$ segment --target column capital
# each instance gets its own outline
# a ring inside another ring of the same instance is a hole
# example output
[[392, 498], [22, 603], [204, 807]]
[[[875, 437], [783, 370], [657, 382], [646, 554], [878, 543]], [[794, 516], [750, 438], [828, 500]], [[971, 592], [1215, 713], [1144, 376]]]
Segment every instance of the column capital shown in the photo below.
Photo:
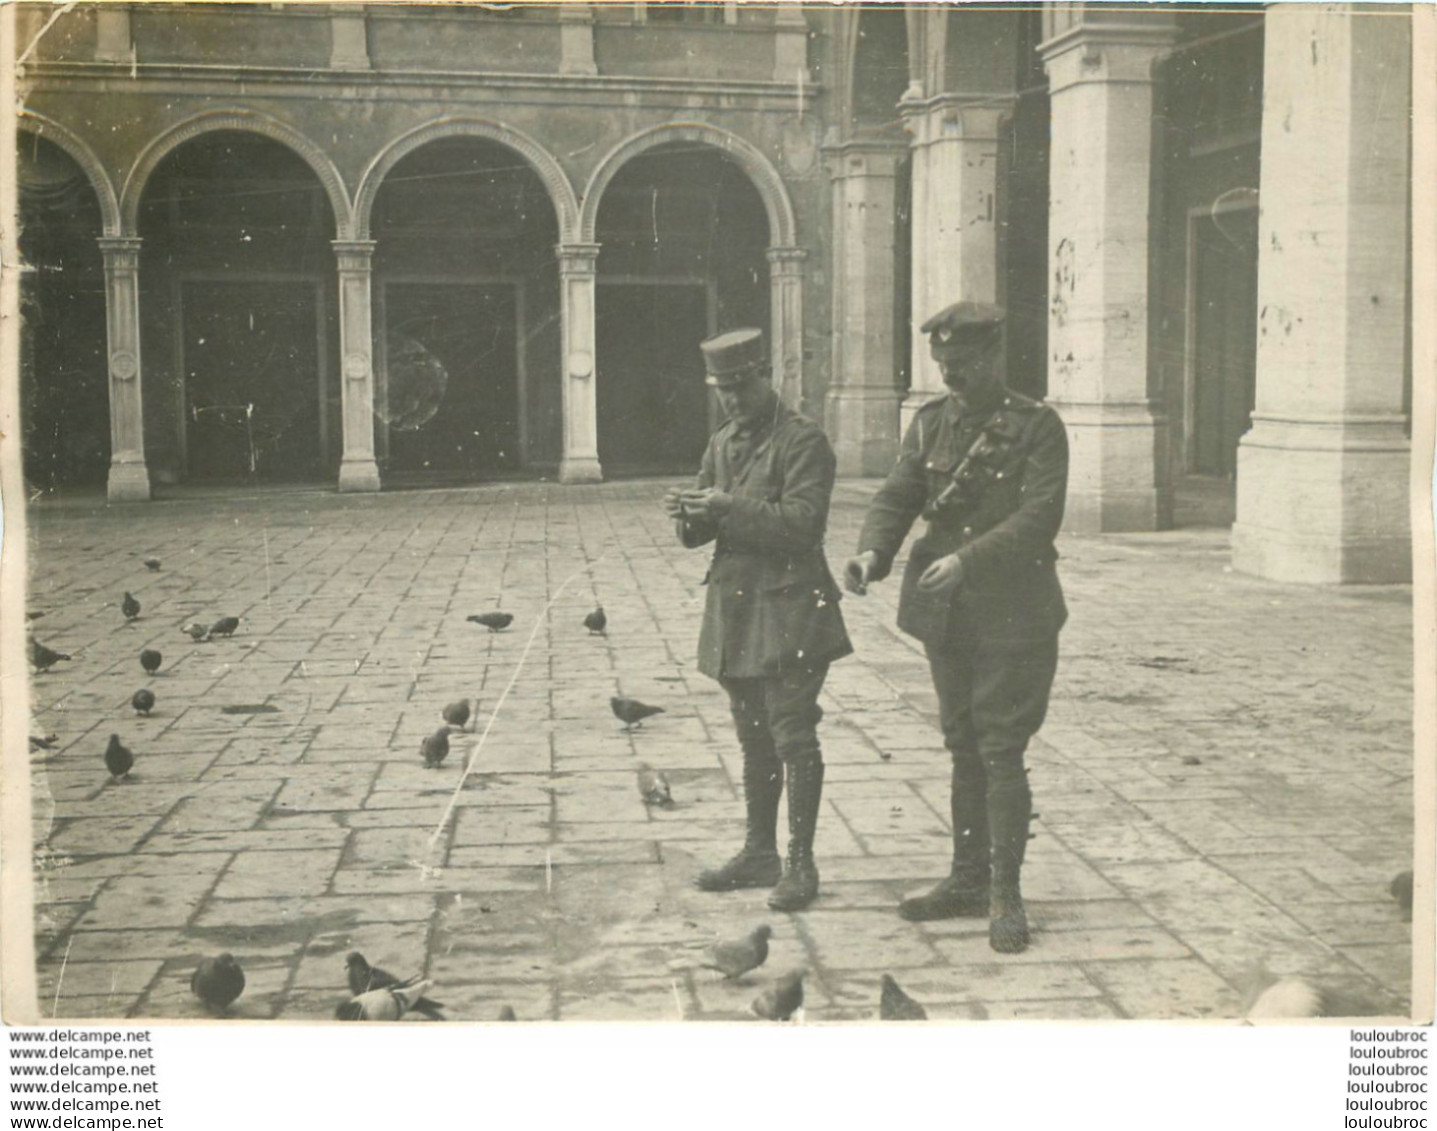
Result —
[[555, 245], [555, 254], [563, 267], [572, 267], [576, 269], [584, 269], [586, 264], [590, 270], [601, 249], [601, 245], [597, 243], [569, 243]]
[[1145, 13], [1125, 12], [1111, 20], [1097, 21], [1086, 18], [1038, 45], [1037, 50], [1049, 76], [1050, 94], [1082, 82], [1151, 82], [1151, 70], [1154, 59], [1170, 50], [1177, 40], [1178, 32], [1174, 15], [1166, 12]]
[[908, 142], [898, 139], [892, 140], [869, 138], [865, 139], [852, 139], [842, 142], [826, 144], [820, 149], [826, 161], [830, 178], [836, 181], [851, 177], [871, 176], [892, 177], [896, 174], [897, 165], [908, 150]]
[[376, 247], [376, 240], [333, 240], [331, 244], [339, 261], [338, 266], [341, 271], [367, 271], [371, 269], [373, 253]]
[[1016, 100], [1016, 95], [1002, 93], [986, 94], [945, 93], [931, 98], [905, 100], [899, 104], [904, 129], [912, 138], [912, 146], [917, 147], [943, 141], [997, 141], [1001, 122], [1012, 113]]
[[798, 273], [808, 254], [805, 249], [798, 247], [785, 247], [776, 246], [767, 248], [766, 257], [771, 265], [771, 272], [776, 273]]
[[123, 260], [127, 258], [137, 258], [144, 240], [136, 236], [102, 236], [97, 238], [97, 242], [106, 260]]

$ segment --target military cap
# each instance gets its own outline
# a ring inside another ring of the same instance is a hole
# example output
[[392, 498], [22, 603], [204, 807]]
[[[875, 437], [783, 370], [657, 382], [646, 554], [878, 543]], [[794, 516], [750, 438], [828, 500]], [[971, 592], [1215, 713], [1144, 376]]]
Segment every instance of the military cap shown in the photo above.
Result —
[[931, 356], [940, 361], [951, 358], [959, 347], [997, 342], [1005, 316], [1004, 309], [993, 304], [963, 301], [951, 305], [929, 318], [920, 328], [920, 332], [929, 334]]
[[767, 362], [763, 332], [756, 328], [740, 328], [724, 333], [700, 343], [706, 370], [706, 383], [711, 386], [722, 387], [737, 384], [748, 378], [751, 371]]

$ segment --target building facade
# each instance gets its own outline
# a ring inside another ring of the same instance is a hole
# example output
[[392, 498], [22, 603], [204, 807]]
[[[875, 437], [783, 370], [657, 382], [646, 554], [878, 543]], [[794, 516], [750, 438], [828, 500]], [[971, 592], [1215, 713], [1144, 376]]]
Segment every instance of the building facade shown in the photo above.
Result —
[[916, 326], [943, 304], [967, 298], [1006, 305], [1011, 383], [1053, 402], [1069, 426], [1073, 463], [1067, 522], [1077, 532], [1164, 529], [1183, 490], [1201, 485], [1232, 507], [1234, 565], [1266, 576], [1309, 581], [1389, 581], [1409, 578], [1411, 13], [1407, 8], [1291, 5], [1183, 9], [1169, 5], [836, 5], [639, 2], [494, 5], [126, 4], [22, 7], [18, 14], [20, 240], [26, 264], [22, 390], [27, 476], [36, 487], [103, 481], [112, 500], [146, 499], [169, 483], [210, 481], [329, 482], [344, 490], [525, 475], [571, 482], [693, 470], [712, 420], [696, 342], [718, 330], [753, 323], [769, 331], [776, 388], [829, 430], [844, 476], [885, 474], [911, 412], [942, 388]]

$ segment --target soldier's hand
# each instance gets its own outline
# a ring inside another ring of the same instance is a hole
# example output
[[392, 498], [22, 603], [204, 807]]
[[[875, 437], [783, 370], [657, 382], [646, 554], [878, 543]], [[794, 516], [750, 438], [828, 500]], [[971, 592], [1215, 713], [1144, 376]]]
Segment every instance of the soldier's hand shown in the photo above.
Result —
[[681, 498], [683, 489], [675, 487], [667, 490], [663, 498], [663, 506], [666, 514], [673, 519], [679, 519], [683, 517], [683, 511]]
[[680, 500], [683, 511], [686, 515], [701, 517], [718, 520], [728, 514], [732, 506], [732, 496], [724, 492], [711, 487], [685, 490], [681, 493]]
[[960, 585], [962, 578], [962, 566], [957, 554], [949, 554], [934, 561], [918, 579], [917, 586], [920, 592], [931, 594], [948, 592]]
[[877, 564], [877, 554], [873, 551], [866, 551], [849, 559], [845, 566], [843, 578], [845, 587], [851, 593], [861, 596], [865, 595], [869, 583]]

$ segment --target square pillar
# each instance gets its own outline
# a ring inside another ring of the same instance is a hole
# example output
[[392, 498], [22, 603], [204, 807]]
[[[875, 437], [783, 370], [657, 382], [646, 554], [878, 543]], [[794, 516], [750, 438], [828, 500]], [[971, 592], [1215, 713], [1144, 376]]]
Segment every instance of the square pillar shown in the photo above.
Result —
[[374, 376], [371, 319], [372, 257], [376, 242], [368, 240], [337, 240], [332, 242], [338, 261], [341, 379], [342, 451], [338, 482], [339, 491], [379, 491], [381, 484], [375, 455], [374, 432]]
[[1257, 389], [1252, 428], [1238, 444], [1237, 515], [1232, 535], [1233, 566], [1265, 577], [1296, 582], [1403, 582], [1411, 579], [1408, 464], [1410, 452], [1404, 408], [1408, 299], [1411, 60], [1411, 18], [1369, 8], [1273, 5], [1266, 10], [1258, 299]]
[[143, 406], [140, 357], [139, 256], [142, 241], [136, 237], [101, 237], [98, 241], [104, 261], [112, 457], [107, 480], [107, 497], [112, 501], [147, 501], [152, 495], [144, 451]]
[[894, 274], [895, 206], [896, 171], [905, 147], [891, 142], [853, 142], [833, 147], [828, 152], [833, 191], [833, 321], [832, 376], [827, 396], [826, 429], [833, 444], [840, 476], [882, 476], [892, 468], [899, 446], [899, 409], [903, 394], [896, 386]]
[[560, 264], [561, 300], [563, 449], [558, 478], [563, 483], [601, 482], [603, 477], [597, 451], [597, 417], [595, 379], [595, 312], [596, 266], [599, 244], [562, 244], [556, 249]]
[[372, 70], [372, 62], [368, 51], [367, 20], [362, 8], [336, 8], [331, 10], [329, 22], [331, 37], [331, 49], [330, 68], [334, 70]]
[[807, 254], [803, 249], [794, 247], [770, 247], [767, 252], [770, 267], [772, 378], [775, 389], [785, 404], [797, 411], [805, 411], [802, 367], [803, 347], [802, 267]]
[[1048, 399], [1065, 419], [1070, 439], [1070, 477], [1064, 529], [1083, 532], [1155, 530], [1170, 523], [1171, 503], [1165, 454], [1166, 424], [1154, 413], [1148, 394], [1148, 290], [1153, 64], [1176, 40], [1174, 18], [1169, 12], [1095, 11], [1084, 7], [1080, 20], [1039, 47], [1051, 83], [1050, 254]]
[[900, 415], [905, 432], [919, 406], [946, 392], [937, 363], [931, 358], [926, 337], [917, 330], [929, 317], [956, 301], [996, 302], [998, 273], [995, 194], [997, 183], [999, 125], [1009, 109], [1007, 96], [991, 96], [974, 105], [959, 96], [949, 95], [922, 101], [904, 101], [899, 107], [912, 138], [912, 234], [911, 339], [911, 386]]

